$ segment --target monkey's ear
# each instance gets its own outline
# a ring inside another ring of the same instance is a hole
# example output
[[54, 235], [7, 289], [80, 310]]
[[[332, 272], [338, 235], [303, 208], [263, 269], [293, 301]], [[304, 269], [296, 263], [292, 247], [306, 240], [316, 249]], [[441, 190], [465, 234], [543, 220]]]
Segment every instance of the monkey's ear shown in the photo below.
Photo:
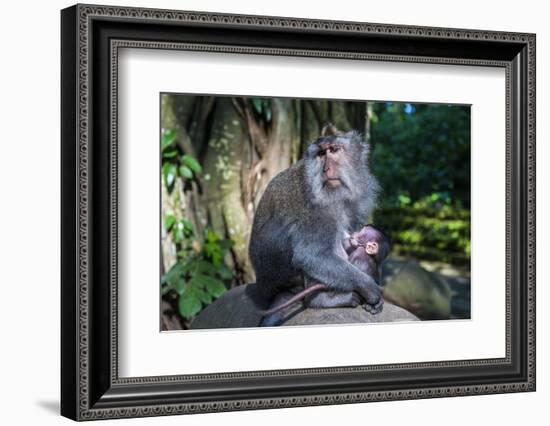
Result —
[[340, 135], [342, 133], [331, 123], [327, 123], [322, 129], [321, 136], [325, 137], [328, 136], [336, 135]]

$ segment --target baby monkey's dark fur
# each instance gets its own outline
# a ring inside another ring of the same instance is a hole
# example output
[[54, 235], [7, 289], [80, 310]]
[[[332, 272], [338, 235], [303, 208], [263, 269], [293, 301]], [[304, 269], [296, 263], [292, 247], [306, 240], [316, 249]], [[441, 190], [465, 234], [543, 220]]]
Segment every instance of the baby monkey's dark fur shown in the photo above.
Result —
[[365, 303], [366, 309], [374, 313], [379, 312], [382, 308], [381, 290], [373, 278], [351, 264], [342, 242], [362, 227], [374, 207], [379, 187], [377, 182], [368, 169], [368, 147], [356, 132], [342, 133], [331, 125], [324, 127], [321, 137], [309, 145], [302, 159], [275, 177], [268, 185], [259, 203], [254, 219], [249, 247], [251, 260], [256, 272], [257, 282], [248, 292], [257, 307], [264, 311], [269, 309], [277, 295], [288, 291], [295, 292], [309, 283], [324, 283], [329, 291], [335, 294], [355, 295], [355, 299], [348, 296], [328, 298], [319, 302], [322, 307], [357, 306], [357, 296]]

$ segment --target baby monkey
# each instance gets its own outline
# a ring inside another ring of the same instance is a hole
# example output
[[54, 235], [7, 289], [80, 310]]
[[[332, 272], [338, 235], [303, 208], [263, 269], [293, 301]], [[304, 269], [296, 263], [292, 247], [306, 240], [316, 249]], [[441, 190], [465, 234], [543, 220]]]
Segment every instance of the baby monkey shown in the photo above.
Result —
[[390, 248], [389, 239], [379, 230], [369, 223], [359, 231], [351, 235], [347, 242], [349, 246], [344, 245], [347, 254], [349, 262], [358, 268], [363, 272], [369, 275], [380, 285], [381, 275], [381, 268], [382, 264], [389, 254]]
[[[347, 293], [328, 291], [326, 284], [306, 280], [305, 289], [295, 294], [284, 292], [277, 296], [269, 309], [263, 312], [264, 317], [260, 325], [265, 326], [277, 325], [284, 319], [284, 315], [278, 314], [282, 310], [303, 299], [307, 308], [355, 307], [362, 303], [359, 295], [354, 292]], [[381, 285], [381, 268], [390, 251], [390, 243], [388, 237], [372, 225], [368, 224], [359, 231], [354, 233], [342, 243], [348, 261], [364, 273], [372, 277], [378, 285]]]

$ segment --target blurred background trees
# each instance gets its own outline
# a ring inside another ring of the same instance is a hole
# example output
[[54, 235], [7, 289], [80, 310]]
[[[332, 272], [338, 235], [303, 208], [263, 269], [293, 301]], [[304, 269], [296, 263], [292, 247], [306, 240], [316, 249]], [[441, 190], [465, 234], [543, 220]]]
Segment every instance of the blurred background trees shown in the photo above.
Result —
[[372, 222], [384, 229], [393, 240], [393, 256], [440, 262], [469, 270], [470, 238], [470, 110], [468, 106], [452, 105], [261, 98], [198, 96], [163, 94], [161, 100], [162, 200], [162, 259], [163, 329], [186, 328], [197, 313], [231, 287], [254, 281], [254, 273], [248, 257], [248, 239], [256, 207], [267, 184], [275, 175], [299, 159], [306, 146], [320, 135], [321, 128], [330, 121], [343, 131], [353, 129], [362, 133], [371, 146], [370, 168], [384, 189]]
[[394, 240], [394, 250], [402, 254], [422, 259], [440, 261], [458, 265], [468, 265], [470, 254], [470, 110], [469, 106], [429, 104], [375, 103], [371, 117], [371, 143], [373, 150], [371, 161], [371, 170], [378, 178], [384, 191], [381, 197], [380, 207], [375, 214], [375, 223], [385, 228]]

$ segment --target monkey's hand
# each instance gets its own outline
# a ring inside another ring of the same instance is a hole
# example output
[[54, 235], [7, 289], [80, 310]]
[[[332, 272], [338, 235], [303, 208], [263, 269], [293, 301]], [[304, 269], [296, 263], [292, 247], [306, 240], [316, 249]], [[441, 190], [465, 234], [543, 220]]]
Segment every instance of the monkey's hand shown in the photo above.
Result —
[[[374, 315], [382, 311], [383, 303], [382, 292], [379, 286], [377, 284], [375, 288], [371, 287], [367, 289], [358, 289], [363, 297], [365, 301], [364, 306], [363, 304], [364, 309]], [[366, 292], [362, 292], [359, 290], [367, 290]]]
[[364, 309], [368, 312], [374, 315], [378, 314], [378, 313], [382, 312], [383, 308], [384, 301], [381, 297], [380, 299], [375, 305], [371, 305], [367, 304], [363, 305]]

